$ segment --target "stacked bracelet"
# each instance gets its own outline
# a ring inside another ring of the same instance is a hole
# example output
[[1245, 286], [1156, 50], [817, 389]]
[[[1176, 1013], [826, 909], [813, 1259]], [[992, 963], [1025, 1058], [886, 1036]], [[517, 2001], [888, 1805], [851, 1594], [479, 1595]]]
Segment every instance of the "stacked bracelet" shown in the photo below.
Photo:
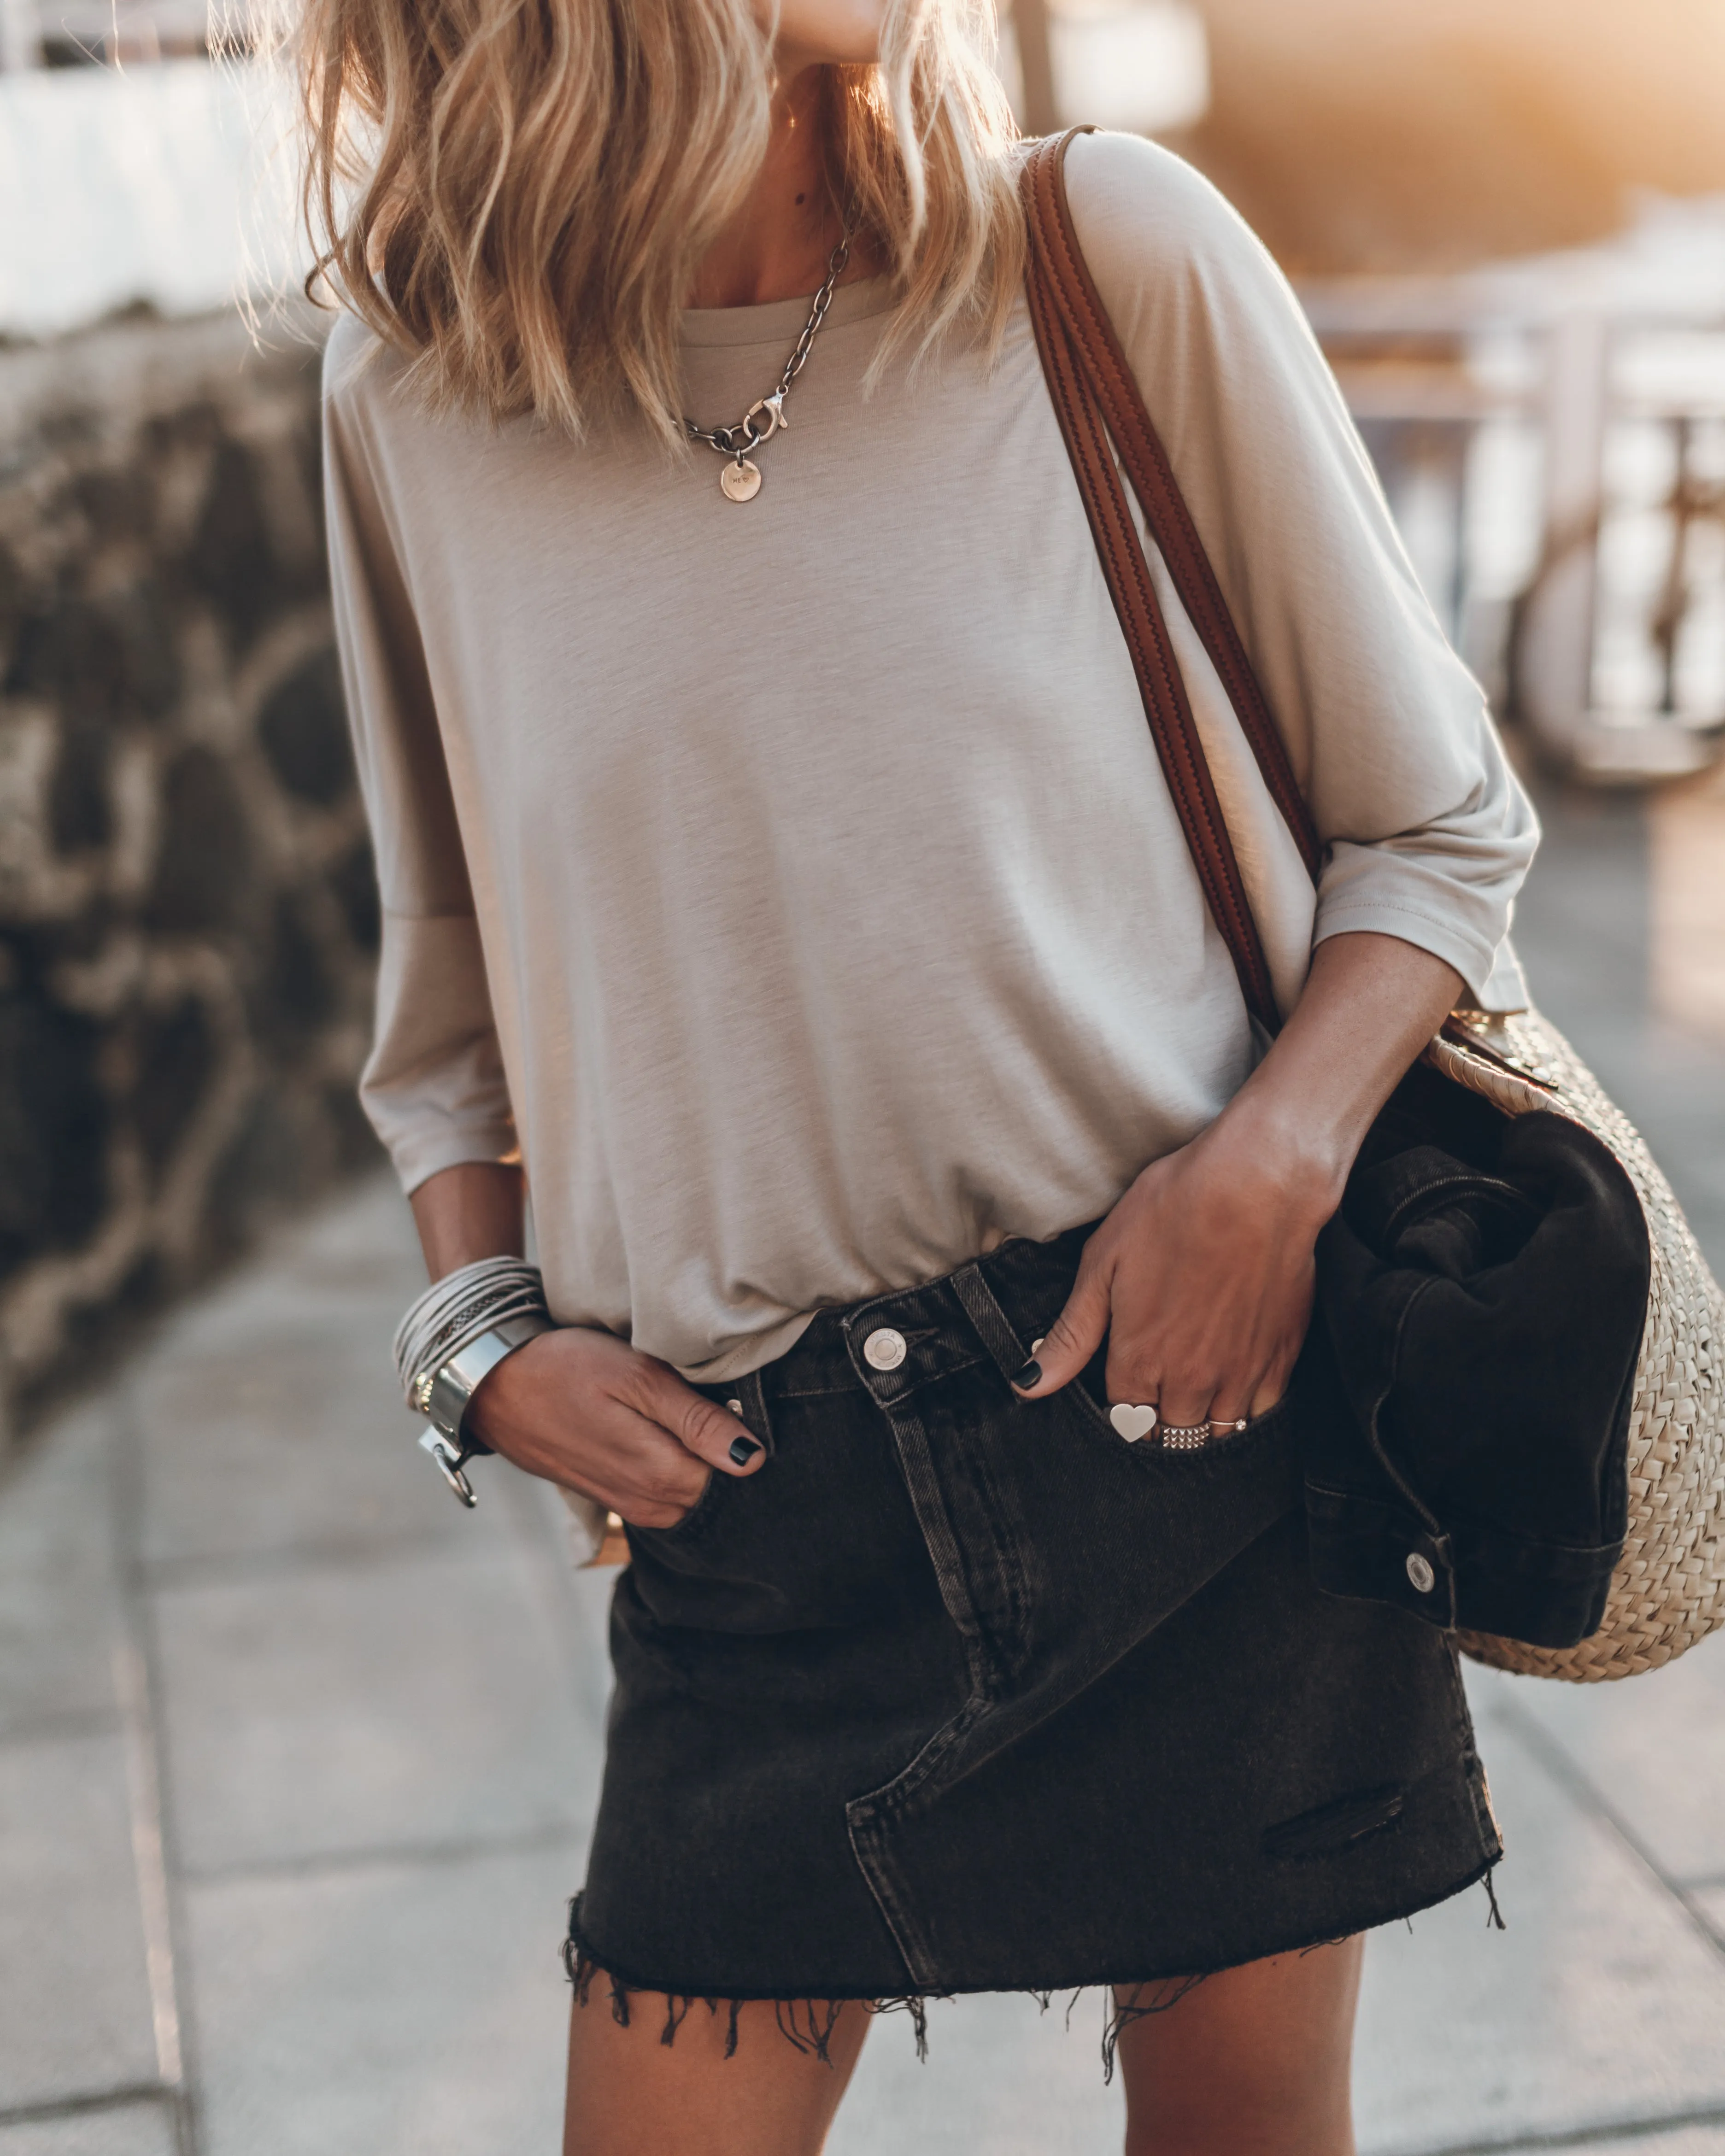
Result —
[[481, 1382], [501, 1360], [552, 1326], [539, 1270], [516, 1258], [498, 1257], [478, 1260], [435, 1281], [412, 1306], [398, 1327], [393, 1347], [397, 1371], [408, 1404], [431, 1423], [419, 1443], [437, 1464], [459, 1499], [470, 1508], [477, 1498], [464, 1470], [469, 1459], [490, 1449], [464, 1429], [468, 1405]]

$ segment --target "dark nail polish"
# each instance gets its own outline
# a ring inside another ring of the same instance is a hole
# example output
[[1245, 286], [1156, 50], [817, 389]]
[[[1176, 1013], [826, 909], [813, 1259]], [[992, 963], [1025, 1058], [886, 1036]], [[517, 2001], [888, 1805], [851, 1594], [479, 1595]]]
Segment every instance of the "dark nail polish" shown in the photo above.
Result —
[[762, 1448], [757, 1441], [747, 1435], [739, 1435], [732, 1440], [728, 1449], [731, 1460], [739, 1466], [746, 1466]]
[[1030, 1390], [1040, 1382], [1043, 1374], [1040, 1363], [1034, 1358], [1028, 1361], [1013, 1375], [1010, 1383], [1016, 1389]]

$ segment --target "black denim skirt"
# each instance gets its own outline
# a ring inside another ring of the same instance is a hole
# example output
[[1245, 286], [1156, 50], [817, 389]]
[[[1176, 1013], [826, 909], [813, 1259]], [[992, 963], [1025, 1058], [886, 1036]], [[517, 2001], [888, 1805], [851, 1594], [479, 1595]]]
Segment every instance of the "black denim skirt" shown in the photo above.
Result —
[[1300, 1497], [1298, 1422], [1327, 1389], [1297, 1379], [1289, 1399], [1236, 1435], [1193, 1453], [1126, 1442], [1108, 1423], [1098, 1363], [1055, 1398], [1025, 1404], [1007, 1383], [1065, 1304], [1085, 1235], [1014, 1242], [932, 1284], [821, 1315], [783, 1358], [712, 1395], [737, 1400], [770, 1457], [749, 1480], [716, 1476], [678, 1527], [635, 1532], [612, 1607], [614, 1691], [603, 1787], [586, 1887], [572, 1910], [569, 1965], [583, 1989], [603, 1971], [619, 2012], [636, 1990], [683, 1999], [900, 2002], [968, 1991], [1155, 1984], [1342, 1938], [1427, 1907], [1481, 1878], [1502, 1853], [1452, 1648], [1445, 1635], [1392, 1608], [1322, 1595], [1310, 1582]]

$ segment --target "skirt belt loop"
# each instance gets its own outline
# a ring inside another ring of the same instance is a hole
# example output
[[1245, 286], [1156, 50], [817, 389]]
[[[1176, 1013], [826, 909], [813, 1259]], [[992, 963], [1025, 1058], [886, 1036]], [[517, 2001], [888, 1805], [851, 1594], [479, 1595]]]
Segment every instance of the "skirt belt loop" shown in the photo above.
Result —
[[973, 1262], [951, 1276], [951, 1286], [982, 1342], [997, 1364], [1002, 1375], [1009, 1378], [1023, 1367], [1029, 1351], [1019, 1339], [1011, 1323], [983, 1276], [978, 1263]]

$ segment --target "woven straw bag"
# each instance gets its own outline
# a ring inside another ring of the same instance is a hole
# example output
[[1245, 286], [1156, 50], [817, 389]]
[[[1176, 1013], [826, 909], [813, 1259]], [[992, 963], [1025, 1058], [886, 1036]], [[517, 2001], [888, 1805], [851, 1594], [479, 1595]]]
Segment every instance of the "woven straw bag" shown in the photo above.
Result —
[[1508, 1070], [1440, 1035], [1426, 1051], [1426, 1060], [1508, 1115], [1541, 1111], [1566, 1113], [1604, 1143], [1629, 1174], [1645, 1216], [1652, 1262], [1649, 1299], [1627, 1434], [1629, 1501], [1626, 1538], [1599, 1632], [1570, 1649], [1547, 1649], [1482, 1634], [1459, 1633], [1461, 1649], [1476, 1660], [1509, 1671], [1585, 1682], [1617, 1678], [1661, 1666], [1725, 1623], [1725, 1301], [1667, 1182], [1636, 1131], [1564, 1038], [1543, 1018], [1530, 1011], [1506, 1018], [1467, 1019], [1462, 1024]]
[[[1669, 1186], [1635, 1129], [1556, 1029], [1532, 1011], [1502, 1018], [1459, 1012], [1425, 1053], [1428, 1064], [1508, 1116], [1541, 1111], [1566, 1114], [1603, 1142], [1625, 1169], [1645, 1215], [1651, 1279], [1627, 1433], [1628, 1532], [1599, 1630], [1578, 1645], [1555, 1650], [1465, 1630], [1456, 1635], [1463, 1652], [1499, 1669], [1575, 1681], [1601, 1681], [1658, 1666], [1725, 1623], [1725, 1302]], [[1024, 161], [1023, 188], [1031, 242], [1026, 295], [1052, 398], [1144, 697], [1147, 719], [1210, 910], [1234, 958], [1248, 1007], [1272, 1033], [1279, 1024], [1264, 952], [1126, 498], [1122, 466], [1184, 606], [1216, 668], [1264, 778], [1315, 880], [1322, 852], [1285, 750], [1139, 390], [1083, 259], [1066, 202], [1062, 166], [1070, 135], [1037, 143]]]

